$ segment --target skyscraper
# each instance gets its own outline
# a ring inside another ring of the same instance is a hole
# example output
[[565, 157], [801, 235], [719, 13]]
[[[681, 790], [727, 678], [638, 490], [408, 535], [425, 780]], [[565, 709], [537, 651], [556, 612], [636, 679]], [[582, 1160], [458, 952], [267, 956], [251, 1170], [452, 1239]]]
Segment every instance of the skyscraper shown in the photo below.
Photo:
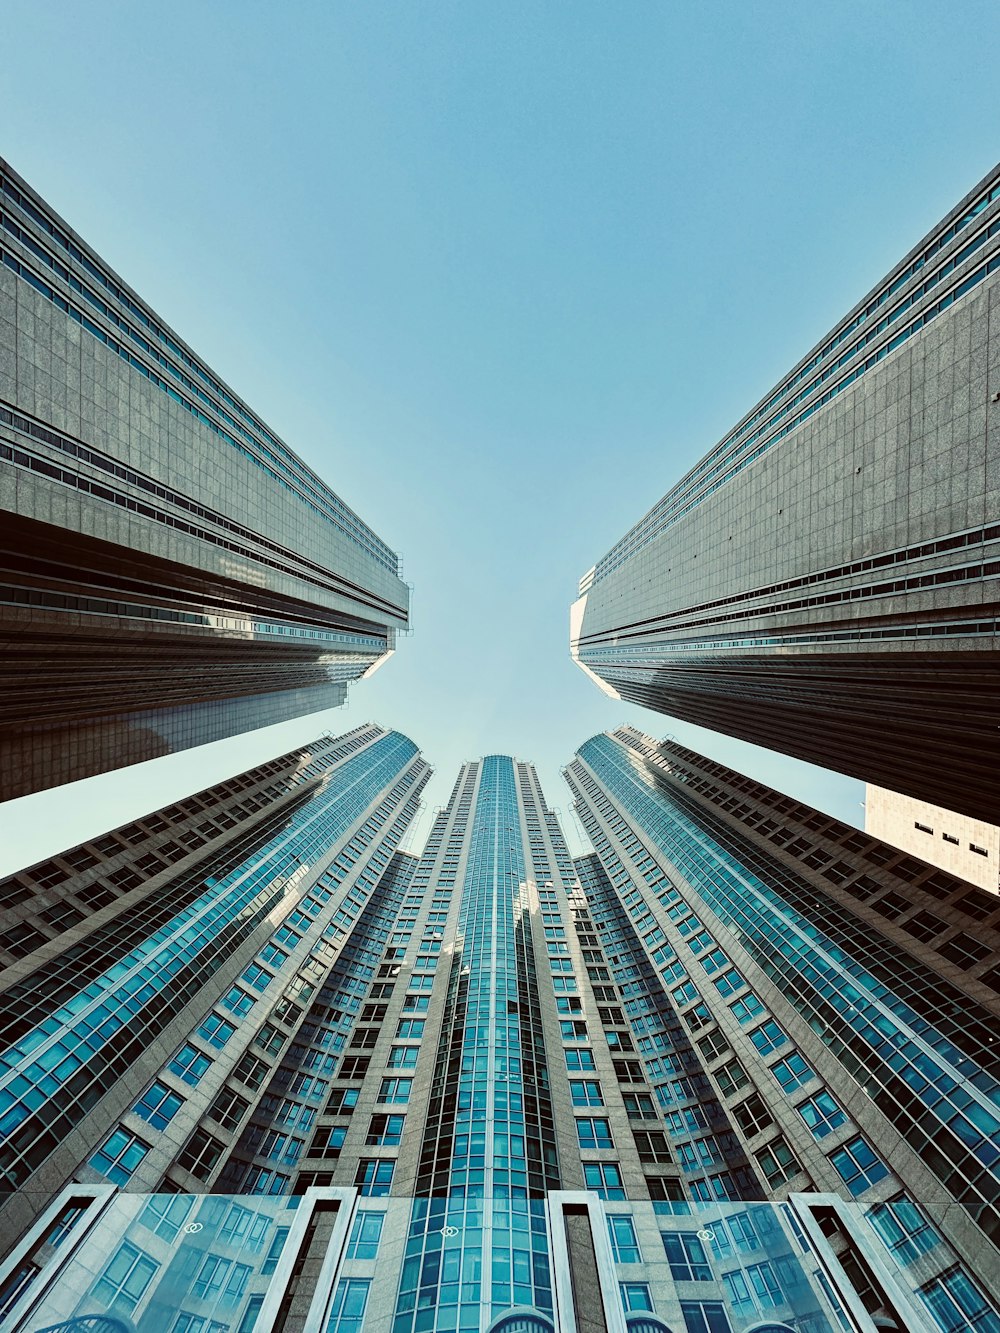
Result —
[[[859, 1112], [845, 1072], [862, 1068], [845, 1038], [829, 1048], [778, 1007], [748, 958], [759, 923], [729, 933], [708, 906], [722, 875], [718, 861], [676, 870], [659, 820], [675, 820], [655, 780], [665, 756], [636, 732], [586, 743], [569, 774], [597, 852], [573, 860], [531, 765], [498, 754], [465, 764], [418, 857], [397, 850], [422, 780], [422, 762], [404, 739], [368, 728], [331, 743], [325, 814], [335, 821], [330, 852], [288, 856], [299, 868], [290, 915], [273, 917], [129, 1082], [46, 1183], [26, 1185], [39, 1201], [64, 1188], [0, 1266], [0, 1315], [13, 1333], [81, 1329], [110, 1333], [123, 1318], [142, 1333], [294, 1333], [320, 1327], [327, 1333], [745, 1333], [872, 1333], [871, 1311], [901, 1333], [941, 1333], [966, 1315], [987, 1333], [1000, 1321], [986, 1294], [989, 1210], [966, 1165], [983, 1147], [985, 1074], [935, 1085], [941, 1098], [963, 1097], [963, 1185], [948, 1179], [920, 1204], [902, 1193], [931, 1179], [944, 1150], [918, 1172], [901, 1137], [908, 1129], [879, 1102]], [[362, 764], [359, 799], [382, 834], [365, 847], [336, 811], [354, 786], [346, 765]], [[927, 1053], [972, 1064], [952, 1016], [948, 1043], [927, 1023], [913, 1036], [924, 1073]], [[869, 1062], [886, 1093], [894, 1095], [899, 1045]], [[688, 992], [702, 972], [725, 983], [699, 1000]], [[891, 878], [899, 855], [885, 848], [871, 878]], [[844, 949], [841, 969], [860, 997], [864, 979]], [[873, 1024], [903, 1004], [883, 986]], [[794, 956], [805, 988], [816, 970], [806, 955]], [[755, 978], [753, 991], [732, 976], [738, 965]], [[816, 813], [789, 802], [789, 823]], [[989, 1040], [969, 1017], [968, 1042]], [[831, 1059], [841, 1077], [827, 1090]]]
[[[706, 1166], [684, 1126], [684, 1108], [720, 1097], [732, 1132], [768, 1191], [818, 1189], [864, 1200], [900, 1197], [962, 1204], [947, 1213], [946, 1236], [972, 1267], [995, 1275], [1000, 1234], [997, 1181], [1000, 1152], [1000, 910], [995, 897], [672, 742], [659, 743], [626, 726], [583, 744], [566, 774], [603, 871], [605, 911], [618, 912], [633, 955], [620, 958], [618, 976], [656, 996], [637, 1005], [645, 1034], [638, 1043], [663, 1081], [668, 1123], [684, 1136], [676, 1145], [692, 1195], [705, 1200], [732, 1183]], [[711, 1162], [722, 1166], [722, 1154], [712, 1145]]]
[[634, 702], [832, 768], [991, 823], [1000, 807], [1000, 655], [997, 638], [1000, 565], [1000, 171], [997, 167], [583, 577], [570, 619], [573, 657], [609, 691]]
[[[108, 1180], [135, 1188], [200, 1189], [208, 1182], [270, 1070], [287, 1052], [290, 1039], [313, 1044], [308, 1051], [293, 1047], [305, 1070], [335, 1063], [335, 1030], [306, 1035], [304, 1016], [376, 886], [398, 874], [393, 854], [413, 818], [429, 769], [406, 737], [368, 725], [273, 761], [4, 881], [0, 889], [5, 928], [0, 934], [0, 1143], [0, 1234], [25, 1226], [67, 1180]], [[271, 1177], [280, 1190], [291, 1178], [277, 1169]]]
[[408, 619], [408, 589], [400, 578], [398, 558], [39, 196], [0, 159], [0, 554], [4, 586], [0, 607], [0, 799], [13, 797], [343, 703], [348, 684], [383, 662]]
[[893, 792], [867, 783], [865, 797], [865, 828], [868, 833], [995, 894], [1000, 893], [1000, 827]]

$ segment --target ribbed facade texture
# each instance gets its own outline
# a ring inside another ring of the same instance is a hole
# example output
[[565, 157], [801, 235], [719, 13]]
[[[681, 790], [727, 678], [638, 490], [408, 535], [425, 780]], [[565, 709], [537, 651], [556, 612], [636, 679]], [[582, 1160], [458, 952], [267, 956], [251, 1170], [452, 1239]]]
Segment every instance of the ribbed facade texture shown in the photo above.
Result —
[[[349, 960], [356, 921], [370, 916], [404, 871], [394, 853], [414, 816], [429, 769], [406, 737], [369, 725], [264, 765], [3, 882], [0, 991], [0, 1234], [11, 1235], [28, 1223], [68, 1181], [111, 1181], [135, 1189], [200, 1190], [237, 1173], [241, 1188], [280, 1192], [292, 1183], [299, 1112], [304, 1125], [333, 1065], [357, 1004]], [[260, 1101], [285, 1084], [296, 1085], [266, 1123], [289, 1128], [280, 1150], [253, 1137]], [[316, 999], [333, 985], [345, 1008], [319, 1028]]]
[[672, 742], [659, 743], [629, 727], [588, 740], [566, 772], [581, 820], [598, 853], [591, 871], [611, 912], [596, 919], [621, 985], [628, 985], [633, 1026], [690, 1198], [786, 1197], [789, 1192], [820, 1190], [867, 1202], [897, 1199], [962, 1206], [947, 1210], [947, 1240], [975, 1271], [996, 1277], [1000, 1234], [997, 1179], [1000, 1160], [1000, 910], [994, 897]]
[[1000, 556], [1000, 167], [965, 199], [583, 577], [571, 620], [572, 654], [610, 693], [991, 823], [1000, 807], [1000, 654], [997, 647]]
[[902, 1333], [996, 1333], [997, 1016], [1000, 987], [1000, 908], [982, 892], [699, 756], [628, 729], [587, 741], [566, 772], [594, 852], [573, 859], [532, 766], [498, 754], [464, 764], [419, 856], [400, 850], [429, 771], [410, 741], [370, 725], [257, 769], [6, 880], [0, 1086], [8, 1259], [0, 1264], [0, 1317], [12, 1333], [308, 1333], [838, 1333], [894, 1327]]
[[6, 163], [0, 160], [0, 797], [6, 799], [343, 703], [348, 684], [384, 661], [408, 620], [408, 589], [400, 578], [398, 558]]

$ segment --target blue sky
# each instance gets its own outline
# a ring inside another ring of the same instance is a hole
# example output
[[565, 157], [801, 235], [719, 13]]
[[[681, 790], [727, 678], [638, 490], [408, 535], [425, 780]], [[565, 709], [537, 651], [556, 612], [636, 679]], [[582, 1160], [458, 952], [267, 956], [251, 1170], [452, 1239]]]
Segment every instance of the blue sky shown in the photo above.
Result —
[[401, 552], [413, 593], [413, 634], [346, 708], [6, 805], [0, 811], [0, 871], [15, 868], [303, 741], [372, 718], [409, 733], [439, 772], [428, 803], [443, 803], [461, 760], [497, 750], [536, 761], [552, 804], [569, 804], [558, 770], [591, 733], [625, 721], [681, 740], [852, 821], [861, 820], [860, 784], [606, 698], [568, 661], [566, 620], [578, 577], [995, 163], [1000, 122], [994, 3], [655, 3], [651, 0], [264, 3], [175, 0], [168, 7], [96, 0], [5, 0], [0, 151], [383, 537]]

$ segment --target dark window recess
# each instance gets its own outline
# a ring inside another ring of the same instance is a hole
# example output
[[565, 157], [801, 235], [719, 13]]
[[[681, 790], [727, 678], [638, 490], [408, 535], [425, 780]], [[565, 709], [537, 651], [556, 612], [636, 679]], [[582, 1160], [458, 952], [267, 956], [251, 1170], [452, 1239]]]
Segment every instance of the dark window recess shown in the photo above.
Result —
[[178, 1157], [177, 1161], [178, 1165], [200, 1179], [206, 1180], [221, 1157], [224, 1145], [203, 1129], [198, 1128], [192, 1135]]
[[633, 1133], [640, 1161], [644, 1162], [669, 1163], [672, 1161], [666, 1137], [662, 1132], [633, 1130]]
[[49, 937], [26, 923], [23, 923], [0, 935], [0, 947], [17, 958], [25, 957], [41, 945], [47, 942]]
[[68, 903], [59, 903], [39, 913], [39, 918], [57, 930], [65, 930], [85, 919], [83, 913]]
[[948, 923], [928, 911], [921, 911], [908, 921], [902, 923], [904, 929], [916, 938], [924, 942], [929, 942], [941, 934], [948, 928]]
[[11, 878], [0, 883], [0, 908], [12, 907], [29, 900], [34, 896], [33, 890], [16, 879]]
[[367, 1072], [370, 1064], [369, 1057], [344, 1057], [337, 1077], [344, 1079], [363, 1079]]
[[116, 900], [117, 895], [103, 883], [99, 881], [87, 886], [75, 890], [74, 896], [92, 911], [96, 911]]
[[899, 894], [888, 891], [879, 899], [871, 904], [873, 909], [889, 919], [895, 919], [907, 911], [912, 906], [911, 902]]
[[990, 945], [982, 942], [966, 932], [961, 932], [948, 941], [937, 946], [937, 951], [941, 956], [962, 967], [970, 967], [988, 957], [993, 951]]
[[108, 875], [106, 880], [118, 890], [127, 892], [141, 885], [144, 881], [143, 876], [139, 875], [130, 867], [126, 866]]
[[48, 888], [63, 882], [68, 878], [67, 873], [53, 862], [49, 861], [34, 867], [23, 873], [35, 884], [41, 888]]
[[984, 891], [976, 890], [956, 900], [953, 905], [956, 909], [978, 921], [985, 920], [1000, 908], [1000, 900]]

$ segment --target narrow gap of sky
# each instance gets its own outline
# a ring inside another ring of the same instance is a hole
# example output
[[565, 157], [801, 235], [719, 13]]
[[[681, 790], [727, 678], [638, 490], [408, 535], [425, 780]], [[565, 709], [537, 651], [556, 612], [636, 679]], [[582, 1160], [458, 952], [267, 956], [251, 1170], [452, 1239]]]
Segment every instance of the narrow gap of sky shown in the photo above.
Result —
[[178, 0], [167, 8], [108, 0], [6, 0], [0, 151], [397, 551], [413, 588], [413, 632], [375, 678], [356, 687], [347, 707], [0, 807], [0, 870], [10, 870], [307, 740], [372, 718], [410, 734], [437, 770], [428, 806], [446, 801], [459, 762], [492, 751], [536, 761], [551, 804], [568, 804], [559, 771], [589, 734], [625, 721], [678, 739], [856, 823], [860, 818], [860, 784], [603, 697], [568, 660], [566, 620], [578, 577], [994, 164], [1000, 93], [994, 66], [994, 3], [767, 3], [538, 5], [534, 0], [371, 3]]

